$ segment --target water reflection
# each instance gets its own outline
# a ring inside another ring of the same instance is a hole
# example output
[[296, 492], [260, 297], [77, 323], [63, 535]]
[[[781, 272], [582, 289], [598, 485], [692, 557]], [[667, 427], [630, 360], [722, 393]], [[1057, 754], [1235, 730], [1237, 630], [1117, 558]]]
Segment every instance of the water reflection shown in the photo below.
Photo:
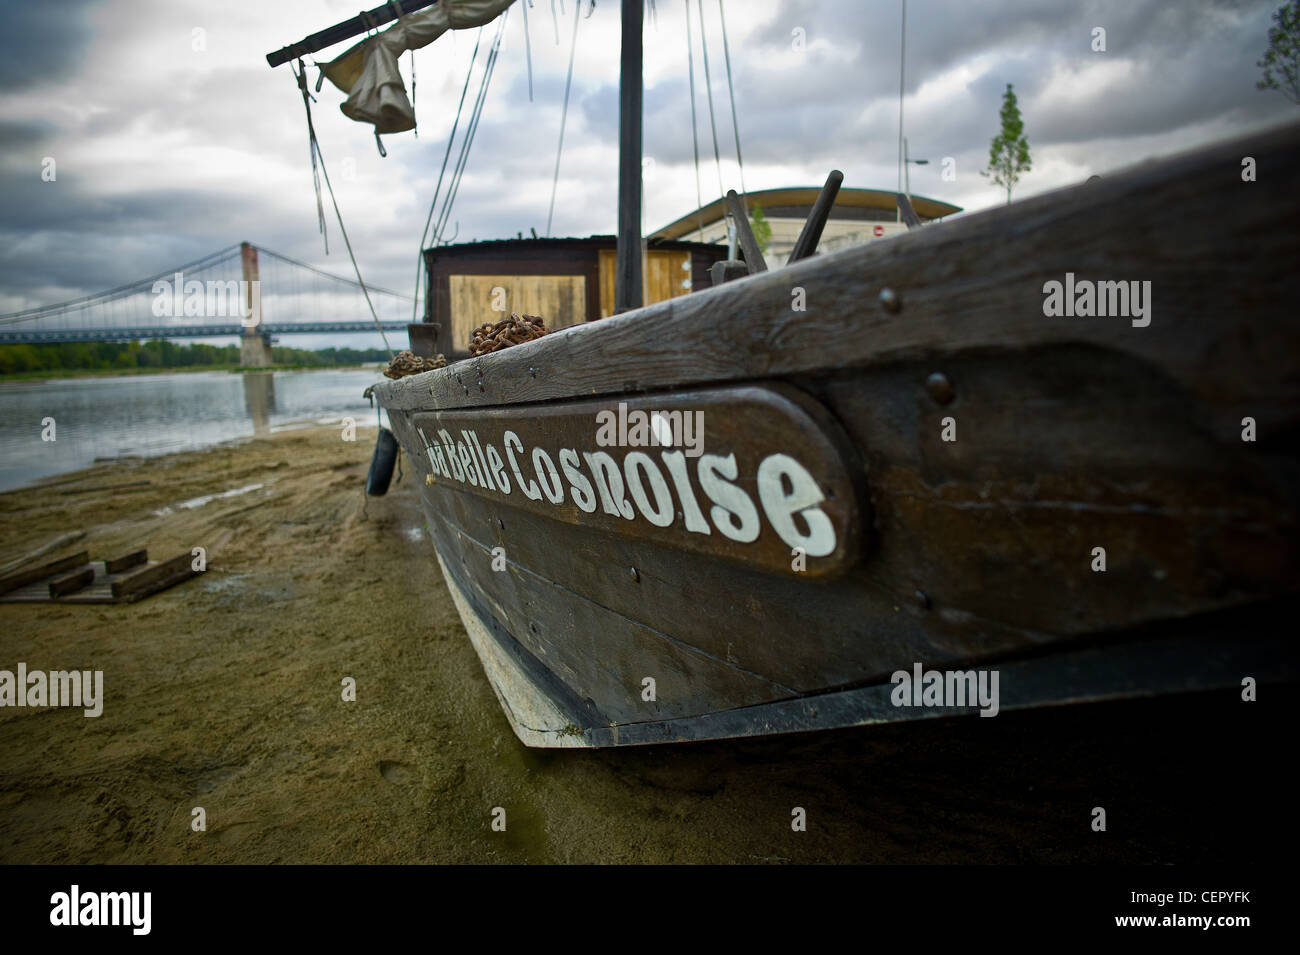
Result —
[[270, 371], [251, 371], [242, 373], [244, 402], [246, 410], [253, 424], [254, 436], [263, 436], [270, 433], [270, 417], [275, 409], [275, 396], [274, 373]]
[[[381, 377], [375, 370], [225, 373], [219, 372], [5, 382], [0, 379], [0, 490], [13, 488], [49, 476], [86, 467], [101, 459], [134, 455], [150, 456], [205, 447], [231, 439], [267, 435], [288, 422], [354, 416], [359, 422], [375, 414], [361, 392]], [[54, 418], [54, 440], [42, 440], [42, 420]]]

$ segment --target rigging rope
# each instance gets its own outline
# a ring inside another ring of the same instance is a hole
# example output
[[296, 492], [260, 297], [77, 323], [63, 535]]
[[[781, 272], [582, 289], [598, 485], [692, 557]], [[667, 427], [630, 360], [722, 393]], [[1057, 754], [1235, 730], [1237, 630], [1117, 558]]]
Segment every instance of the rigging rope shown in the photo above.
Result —
[[719, 196], [725, 199], [725, 191], [722, 178], [720, 156], [712, 96], [710, 72], [702, 4], [704, 0], [697, 0], [700, 20], [701, 39], [709, 110], [719, 187]]
[[529, 99], [530, 103], [534, 101], [530, 37], [528, 19], [528, 10], [532, 0], [524, 0], [522, 5], [523, 13], [527, 70], [528, 81]]
[[697, 198], [697, 226], [700, 232], [700, 241], [704, 241], [702, 213], [702, 196], [697, 126], [695, 83], [692, 34], [691, 27], [690, 0], [685, 0], [688, 55], [688, 67], [691, 104], [692, 130]]
[[423, 249], [433, 218], [451, 150], [460, 120], [469, 83], [480, 46], [483, 28], [480, 26], [476, 39], [476, 43], [473, 51], [452, 129], [447, 142], [447, 146], [428, 215], [420, 241], [420, 247], [417, 254], [417, 271], [413, 301], [412, 323], [416, 322], [421, 288], [420, 277], [423, 266]]
[[444, 231], [460, 186], [486, 98], [490, 83], [499, 54], [502, 38], [509, 13], [508, 7], [500, 20], [498, 30], [486, 64], [484, 74], [479, 93], [462, 146], [461, 154], [444, 205], [443, 211], [438, 221], [434, 239], [436, 245]]
[[575, 18], [571, 42], [571, 47], [562, 112], [554, 174], [545, 235], [550, 238], [555, 200], [558, 186], [558, 179], [570, 93], [576, 47], [576, 38], [580, 17], [581, 2], [577, 2], [575, 6]]
[[469, 151], [476, 134], [477, 125], [485, 98], [489, 79], [494, 70], [496, 54], [500, 38], [502, 24], [498, 28], [493, 47], [489, 49], [483, 73], [480, 79], [480, 86], [471, 110], [456, 162], [452, 168], [447, 190], [440, 209], [436, 217], [430, 239], [431, 246], [437, 246], [442, 242], [452, 205], [467, 164]]
[[410, 50], [411, 72], [411, 101], [414, 137], [418, 139], [418, 112], [416, 109], [416, 76], [415, 49]]
[[337, 202], [318, 141], [311, 122], [310, 109], [305, 87], [305, 67], [299, 58], [297, 79], [304, 93], [304, 101], [307, 111], [309, 132], [313, 155], [319, 159], [319, 166], [331, 199], [345, 244], [360, 286], [378, 330], [391, 357], [394, 353], [375, 309], [355, 258]]
[[743, 175], [743, 160], [741, 156], [741, 147], [731, 66], [725, 21], [724, 0], [718, 0], [724, 46], [724, 53], [728, 86], [735, 139], [742, 197], [747, 197]]
[[328, 239], [320, 185], [320, 175], [318, 169], [318, 160], [320, 156], [320, 150], [311, 115], [310, 103], [313, 99], [307, 88], [305, 69], [300, 57], [296, 72], [291, 62], [290, 67], [302, 96], [305, 109], [309, 136], [309, 149], [311, 160], [314, 186], [317, 203], [319, 231], [323, 237], [325, 251], [328, 256]]

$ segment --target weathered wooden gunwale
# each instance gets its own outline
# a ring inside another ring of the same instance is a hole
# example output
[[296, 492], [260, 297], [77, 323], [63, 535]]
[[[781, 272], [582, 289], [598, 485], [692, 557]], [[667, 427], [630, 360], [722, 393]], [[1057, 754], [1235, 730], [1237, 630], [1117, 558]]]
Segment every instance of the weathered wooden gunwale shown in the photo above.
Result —
[[[534, 342], [377, 387], [375, 393], [387, 409], [477, 407], [815, 373], [893, 362], [912, 353], [938, 357], [974, 350], [1074, 344], [1102, 346], [1133, 357], [1176, 378], [1197, 395], [1216, 399], [1226, 419], [1248, 407], [1266, 431], [1289, 417], [1300, 389], [1295, 303], [1300, 299], [1300, 230], [1300, 123], [1138, 166], [1094, 181], [830, 254], [558, 333]], [[1042, 284], [1069, 271], [1089, 278], [1150, 280], [1157, 305], [1151, 327], [1137, 330], [1116, 319], [1045, 319]], [[1255, 158], [1260, 181], [1241, 182], [1241, 160]], [[902, 303], [896, 314], [882, 306], [879, 293], [888, 287]], [[806, 312], [791, 311], [794, 287], [806, 289]], [[1224, 318], [1249, 312], [1250, 324]]]

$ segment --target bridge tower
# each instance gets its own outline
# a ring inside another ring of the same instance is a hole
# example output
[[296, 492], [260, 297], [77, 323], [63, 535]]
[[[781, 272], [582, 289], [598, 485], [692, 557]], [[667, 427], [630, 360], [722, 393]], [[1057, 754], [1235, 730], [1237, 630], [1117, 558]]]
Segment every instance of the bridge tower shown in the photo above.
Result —
[[272, 363], [270, 336], [263, 331], [260, 298], [260, 286], [257, 248], [244, 241], [241, 245], [241, 263], [245, 294], [245, 309], [255, 318], [255, 324], [245, 324], [240, 340], [240, 365], [246, 367], [270, 367]]

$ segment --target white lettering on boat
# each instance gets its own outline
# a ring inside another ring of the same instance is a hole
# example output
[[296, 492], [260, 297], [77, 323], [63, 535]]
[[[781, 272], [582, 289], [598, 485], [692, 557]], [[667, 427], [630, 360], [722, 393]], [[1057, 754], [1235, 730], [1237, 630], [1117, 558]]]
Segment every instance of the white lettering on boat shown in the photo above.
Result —
[[[836, 527], [820, 506], [825, 499], [814, 476], [796, 459], [778, 451], [763, 457], [757, 472], [757, 501], [736, 482], [739, 474], [735, 455], [702, 455], [692, 461], [681, 451], [662, 452], [656, 456], [636, 450], [625, 455], [621, 462], [607, 451], [582, 452], [566, 447], [558, 450], [559, 467], [550, 453], [541, 446], [528, 447], [513, 429], [504, 433], [505, 457], [516, 484], [511, 488], [501, 454], [493, 444], [484, 444], [474, 430], [462, 429], [458, 436], [443, 428], [432, 438], [419, 428], [431, 470], [444, 479], [509, 496], [518, 488], [530, 500], [560, 505], [568, 501], [587, 514], [601, 507], [606, 514], [629, 520], [643, 519], [660, 528], [680, 522], [687, 532], [708, 535], [715, 531], [732, 540], [745, 544], [758, 538], [762, 516], [788, 547], [801, 547], [809, 556], [820, 557], [833, 553], [837, 542]], [[703, 511], [691, 480], [692, 463], [708, 509]], [[801, 530], [795, 518], [800, 517], [807, 528]]]
[[[802, 555], [798, 572], [819, 575], [839, 573], [854, 562], [867, 529], [860, 517], [857, 491], [846, 453], [849, 445], [827, 414], [808, 397], [774, 388], [741, 387], [619, 401], [614, 411], [597, 400], [556, 405], [417, 411], [390, 415], [400, 439], [427, 466], [426, 499], [444, 518], [468, 531], [482, 518], [498, 524], [499, 514], [463, 509], [440, 496], [453, 489], [564, 523], [715, 555], [772, 571], [790, 572], [792, 552]], [[593, 419], [604, 425], [603, 434], [592, 428]]]

